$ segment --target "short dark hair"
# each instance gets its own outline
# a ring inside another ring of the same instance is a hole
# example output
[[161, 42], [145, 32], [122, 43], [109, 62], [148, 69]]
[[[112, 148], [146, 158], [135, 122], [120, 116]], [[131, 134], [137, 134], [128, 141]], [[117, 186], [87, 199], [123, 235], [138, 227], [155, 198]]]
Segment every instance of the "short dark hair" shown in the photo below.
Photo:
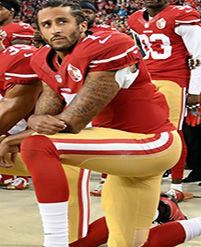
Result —
[[19, 0], [0, 0], [0, 5], [8, 9], [9, 10], [13, 10], [14, 12], [14, 17], [19, 14], [20, 10], [20, 6], [21, 7], [19, 2], [17, 1]]
[[[82, 8], [77, 3], [69, 1], [54, 0], [50, 0], [45, 3], [39, 8], [38, 12], [43, 9], [47, 8], [64, 7], [70, 7], [72, 16], [75, 17], [77, 24], [79, 24], [84, 21], [86, 21], [84, 14], [83, 16]], [[38, 18], [36, 18], [36, 23], [38, 27]]]

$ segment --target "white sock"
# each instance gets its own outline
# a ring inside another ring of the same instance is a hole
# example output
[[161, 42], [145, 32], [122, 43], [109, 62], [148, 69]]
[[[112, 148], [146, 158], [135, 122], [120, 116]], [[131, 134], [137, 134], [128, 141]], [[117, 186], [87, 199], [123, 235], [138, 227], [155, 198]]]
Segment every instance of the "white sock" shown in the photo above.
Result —
[[180, 191], [183, 192], [182, 188], [182, 184], [174, 184], [172, 183], [170, 187], [171, 189], [175, 189]]
[[106, 178], [101, 178], [101, 182], [104, 183], [106, 180]]
[[39, 208], [43, 225], [44, 235], [44, 247], [69, 247], [68, 240], [68, 202], [62, 202], [60, 203], [38, 203]]
[[198, 218], [195, 218], [187, 220], [178, 221], [183, 227], [186, 234], [186, 237], [185, 242], [193, 239], [199, 236], [201, 236], [201, 217], [196, 217]]

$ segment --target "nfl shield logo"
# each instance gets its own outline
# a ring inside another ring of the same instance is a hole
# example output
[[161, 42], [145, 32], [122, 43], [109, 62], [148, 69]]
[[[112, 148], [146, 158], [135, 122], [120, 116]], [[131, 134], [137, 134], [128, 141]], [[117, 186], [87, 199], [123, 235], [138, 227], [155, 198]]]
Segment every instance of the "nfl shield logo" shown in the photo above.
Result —
[[156, 23], [156, 25], [158, 29], [162, 29], [165, 28], [166, 24], [166, 22], [164, 18], [159, 19]]
[[144, 27], [147, 28], [149, 27], [149, 23], [145, 23]]
[[60, 75], [56, 75], [55, 77], [58, 83], [62, 83], [62, 77]]
[[67, 69], [68, 73], [73, 80], [77, 82], [81, 81], [82, 79], [82, 75], [80, 69], [79, 69], [74, 66], [70, 64], [69, 64]]

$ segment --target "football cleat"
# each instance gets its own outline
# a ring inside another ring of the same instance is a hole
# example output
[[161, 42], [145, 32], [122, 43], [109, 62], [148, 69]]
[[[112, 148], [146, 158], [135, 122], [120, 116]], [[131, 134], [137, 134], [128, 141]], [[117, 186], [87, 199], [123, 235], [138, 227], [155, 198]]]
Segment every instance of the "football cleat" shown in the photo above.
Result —
[[0, 174], [0, 186], [6, 186], [10, 184], [10, 182], [11, 184], [14, 179], [14, 176], [10, 175], [8, 175]]
[[171, 188], [170, 190], [165, 193], [163, 193], [169, 196], [173, 197], [176, 202], [180, 202], [184, 200], [184, 193], [183, 192], [176, 189]]
[[28, 177], [18, 177], [16, 178], [12, 181], [13, 182], [7, 185], [8, 186], [3, 187], [3, 189], [12, 190], [21, 190], [28, 189], [29, 187], [29, 182]]
[[101, 196], [102, 188], [104, 184], [104, 182], [102, 181], [97, 185], [96, 185], [95, 189], [92, 191], [90, 193], [91, 196], [95, 196], [100, 197]]
[[154, 221], [157, 222], [160, 224], [173, 221], [180, 220], [186, 220], [187, 218], [188, 217], [184, 216], [173, 197], [169, 196], [165, 194], [162, 194], [160, 198], [159, 207], [158, 206], [159, 213], [159, 217]]

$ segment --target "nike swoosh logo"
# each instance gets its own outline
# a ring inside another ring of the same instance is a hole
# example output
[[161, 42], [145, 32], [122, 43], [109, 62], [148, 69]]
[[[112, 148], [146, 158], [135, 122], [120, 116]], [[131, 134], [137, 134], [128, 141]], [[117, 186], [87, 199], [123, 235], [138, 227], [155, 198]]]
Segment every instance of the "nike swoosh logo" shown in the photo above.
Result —
[[28, 54], [24, 53], [24, 57], [29, 57], [33, 55], [33, 53]]
[[192, 11], [192, 9], [188, 10], [184, 11], [187, 13], [188, 13]]
[[109, 36], [102, 40], [99, 40], [100, 45], [101, 44], [103, 44], [113, 35], [109, 35]]

